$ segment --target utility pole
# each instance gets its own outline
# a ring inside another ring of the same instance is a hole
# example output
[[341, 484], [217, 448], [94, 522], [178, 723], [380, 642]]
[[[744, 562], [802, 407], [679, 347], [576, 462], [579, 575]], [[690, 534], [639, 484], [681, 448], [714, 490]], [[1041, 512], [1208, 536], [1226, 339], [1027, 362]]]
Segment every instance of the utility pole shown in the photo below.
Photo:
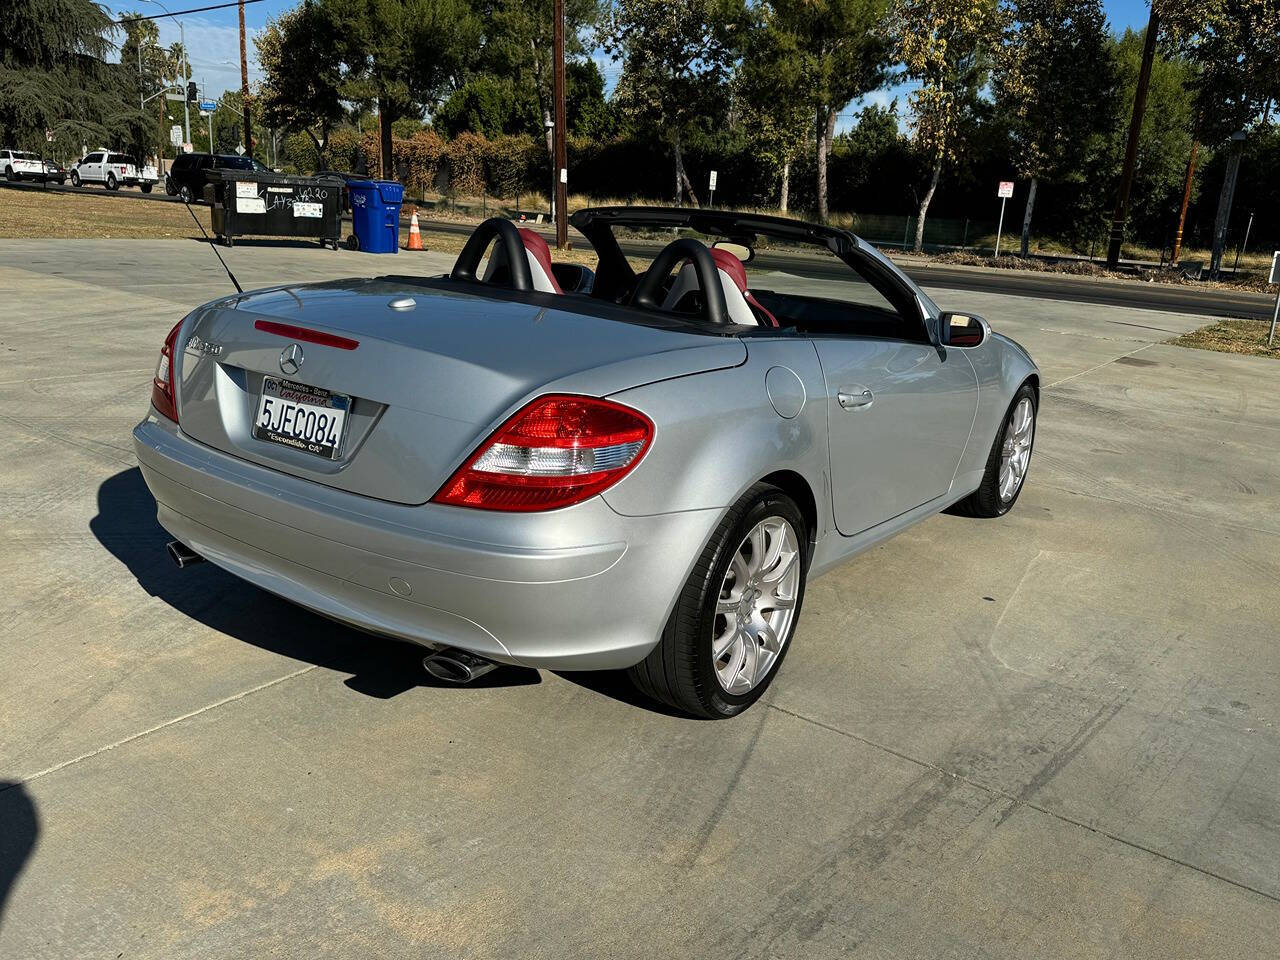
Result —
[[1181, 209], [1171, 257], [1171, 264], [1176, 268], [1179, 262], [1187, 212], [1192, 189], [1199, 144], [1197, 140], [1193, 142], [1191, 155], [1188, 166]]
[[1107, 256], [1107, 267], [1113, 268], [1117, 267], [1126, 227], [1129, 197], [1133, 175], [1159, 27], [1159, 17], [1153, 4], [1146, 31], [1143, 56], [1134, 99], [1132, 116], [1118, 197], [1113, 220]]
[[238, 0], [240, 60], [241, 70], [244, 143], [246, 155], [252, 158], [253, 154], [253, 142], [249, 101], [248, 71], [247, 66], [245, 26], [244, 0]]
[[555, 211], [555, 229], [557, 249], [568, 249], [567, 200], [567, 163], [565, 99], [564, 0], [554, 0], [554, 34], [553, 55], [554, 59], [553, 80], [554, 115]]

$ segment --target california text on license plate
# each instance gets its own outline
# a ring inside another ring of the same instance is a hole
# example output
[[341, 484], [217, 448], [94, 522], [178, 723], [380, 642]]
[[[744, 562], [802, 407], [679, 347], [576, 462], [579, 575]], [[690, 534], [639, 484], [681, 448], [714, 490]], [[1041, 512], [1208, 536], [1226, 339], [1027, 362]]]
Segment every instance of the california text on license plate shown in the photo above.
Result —
[[329, 459], [337, 459], [341, 451], [346, 419], [350, 406], [350, 397], [287, 380], [265, 376], [253, 430], [254, 438], [287, 446]]

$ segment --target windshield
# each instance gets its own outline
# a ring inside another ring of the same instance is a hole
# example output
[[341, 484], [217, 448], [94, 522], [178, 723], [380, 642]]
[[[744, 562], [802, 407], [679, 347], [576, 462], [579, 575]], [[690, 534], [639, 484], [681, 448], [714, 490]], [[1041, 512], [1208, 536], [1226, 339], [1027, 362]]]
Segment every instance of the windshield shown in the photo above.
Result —
[[221, 156], [217, 158], [217, 165], [223, 168], [237, 170], [250, 170], [254, 169], [252, 160], [246, 157], [226, 156]]

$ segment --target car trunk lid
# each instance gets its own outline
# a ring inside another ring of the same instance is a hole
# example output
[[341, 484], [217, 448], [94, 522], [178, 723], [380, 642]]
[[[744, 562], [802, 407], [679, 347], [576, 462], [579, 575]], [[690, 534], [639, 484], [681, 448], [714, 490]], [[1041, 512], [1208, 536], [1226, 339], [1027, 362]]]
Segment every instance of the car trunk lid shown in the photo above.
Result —
[[[182, 431], [200, 442], [259, 464], [359, 494], [402, 503], [425, 503], [492, 427], [529, 398], [545, 392], [609, 393], [661, 379], [740, 364], [746, 351], [739, 340], [610, 320], [590, 313], [491, 298], [473, 293], [377, 279], [281, 287], [217, 301], [195, 312], [182, 333], [183, 350], [177, 361], [179, 418]], [[263, 394], [296, 396], [298, 386], [315, 404], [315, 391], [333, 395], [332, 403], [345, 408], [344, 433], [333, 457], [323, 443], [320, 453], [254, 436]]]

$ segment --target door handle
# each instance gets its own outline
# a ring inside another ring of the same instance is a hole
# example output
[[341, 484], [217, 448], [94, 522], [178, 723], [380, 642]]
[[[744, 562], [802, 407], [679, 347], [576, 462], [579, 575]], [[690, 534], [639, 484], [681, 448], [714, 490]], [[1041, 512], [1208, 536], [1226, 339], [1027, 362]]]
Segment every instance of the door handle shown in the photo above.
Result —
[[871, 406], [874, 400], [874, 395], [870, 389], [851, 388], [847, 391], [843, 390], [837, 391], [837, 399], [841, 407], [846, 410], [857, 409], [864, 409]]

